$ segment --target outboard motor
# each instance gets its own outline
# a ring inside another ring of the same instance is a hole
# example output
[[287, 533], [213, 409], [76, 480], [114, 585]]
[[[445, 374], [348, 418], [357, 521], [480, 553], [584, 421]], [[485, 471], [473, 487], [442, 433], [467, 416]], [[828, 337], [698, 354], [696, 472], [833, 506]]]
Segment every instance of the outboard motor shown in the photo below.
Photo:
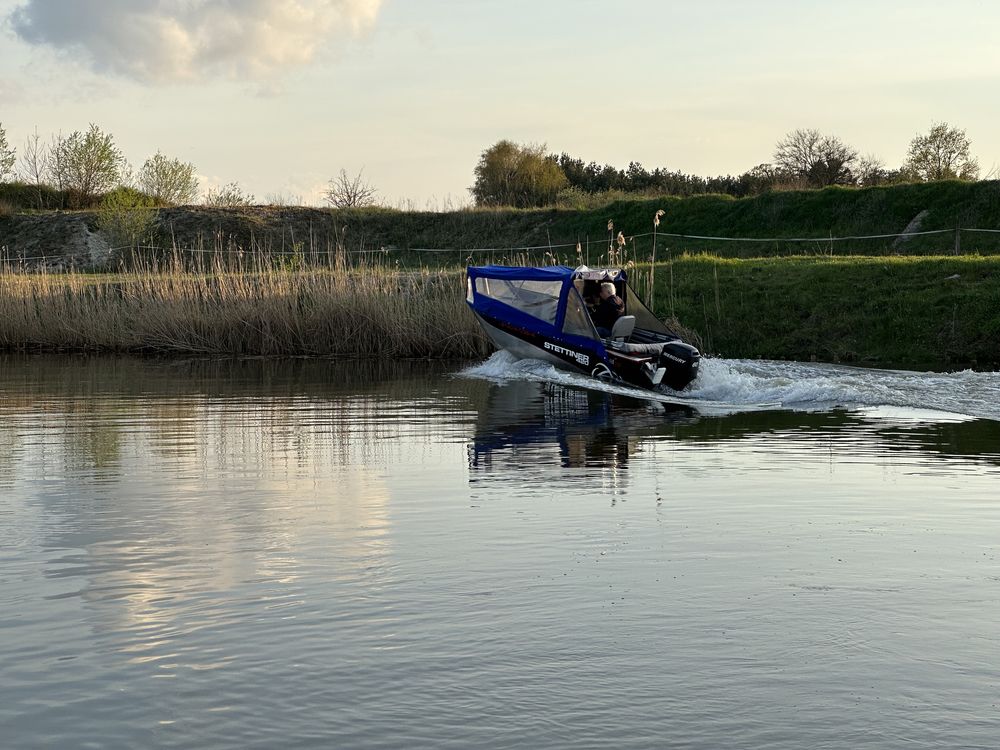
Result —
[[664, 345], [659, 357], [658, 367], [666, 369], [664, 375], [660, 382], [672, 389], [679, 391], [683, 389], [697, 377], [700, 360], [700, 353], [695, 347], [678, 340], [670, 342]]

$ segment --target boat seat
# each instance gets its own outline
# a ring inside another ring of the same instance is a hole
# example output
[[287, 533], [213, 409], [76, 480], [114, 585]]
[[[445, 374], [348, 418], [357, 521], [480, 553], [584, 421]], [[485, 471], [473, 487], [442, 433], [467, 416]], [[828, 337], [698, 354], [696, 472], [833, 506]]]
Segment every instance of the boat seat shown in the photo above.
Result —
[[636, 320], [634, 315], [625, 315], [618, 318], [612, 327], [610, 337], [612, 341], [626, 342], [630, 337], [634, 329]]

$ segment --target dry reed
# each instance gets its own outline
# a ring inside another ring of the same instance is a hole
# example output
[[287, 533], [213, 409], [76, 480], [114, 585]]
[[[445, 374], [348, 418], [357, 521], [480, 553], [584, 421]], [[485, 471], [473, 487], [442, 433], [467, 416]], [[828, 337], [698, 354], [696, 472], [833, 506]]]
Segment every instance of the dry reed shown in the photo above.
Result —
[[342, 267], [322, 266], [293, 270], [276, 266], [268, 260], [253, 259], [235, 264], [216, 259], [194, 269], [177, 259], [163, 265], [150, 262], [117, 274], [98, 276], [73, 273], [19, 273], [0, 268], [0, 349], [94, 350], [257, 356], [333, 355], [357, 357], [414, 357], [467, 358], [481, 356], [490, 349], [465, 302], [462, 271], [401, 271], [381, 266]]

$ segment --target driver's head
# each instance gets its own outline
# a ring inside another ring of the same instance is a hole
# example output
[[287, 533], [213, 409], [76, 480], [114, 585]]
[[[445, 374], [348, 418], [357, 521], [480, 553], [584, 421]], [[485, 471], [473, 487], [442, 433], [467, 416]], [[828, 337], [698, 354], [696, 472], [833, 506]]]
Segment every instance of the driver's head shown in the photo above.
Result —
[[605, 299], [616, 295], [616, 289], [613, 283], [609, 282], [603, 282], [600, 287], [600, 298]]

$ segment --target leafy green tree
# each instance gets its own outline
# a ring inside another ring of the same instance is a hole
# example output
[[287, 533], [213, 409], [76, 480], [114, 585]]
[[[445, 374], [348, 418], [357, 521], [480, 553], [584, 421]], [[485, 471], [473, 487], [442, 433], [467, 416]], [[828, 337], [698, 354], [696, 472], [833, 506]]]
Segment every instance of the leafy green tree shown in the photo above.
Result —
[[0, 125], [0, 182], [4, 181], [13, 176], [16, 157], [15, 151], [8, 145], [6, 134], [1, 122]]
[[559, 192], [570, 184], [554, 156], [546, 155], [545, 145], [521, 145], [508, 140], [501, 140], [483, 152], [474, 172], [476, 181], [470, 190], [478, 206], [534, 207], [554, 204]]
[[923, 181], [930, 181], [950, 179], [975, 180], [979, 174], [979, 166], [977, 160], [970, 154], [971, 144], [964, 130], [949, 126], [945, 123], [936, 123], [926, 135], [918, 135], [911, 141], [903, 171], [913, 178]]
[[138, 178], [138, 185], [141, 190], [150, 196], [159, 204], [180, 205], [192, 203], [198, 196], [198, 181], [194, 165], [180, 160], [168, 158], [158, 151], [155, 155], [146, 160], [141, 169]]
[[113, 136], [102, 131], [92, 123], [86, 133], [76, 131], [64, 138], [57, 138], [54, 143], [51, 164], [57, 184], [62, 188], [76, 193], [82, 203], [89, 203], [94, 197], [111, 189], [119, 184], [127, 167], [126, 159], [115, 144]]

